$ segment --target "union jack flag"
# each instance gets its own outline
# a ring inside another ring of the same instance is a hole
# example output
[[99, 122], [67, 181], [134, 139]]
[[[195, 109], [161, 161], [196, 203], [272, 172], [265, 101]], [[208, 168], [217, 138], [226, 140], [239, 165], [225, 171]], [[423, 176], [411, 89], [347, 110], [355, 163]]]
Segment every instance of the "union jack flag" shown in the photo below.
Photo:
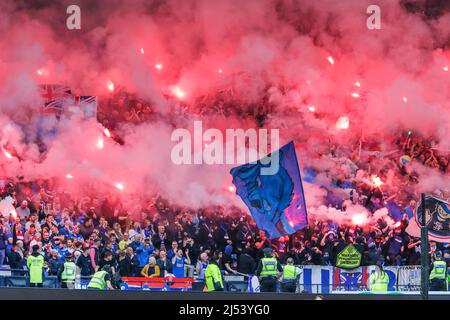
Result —
[[71, 91], [69, 87], [63, 85], [53, 84], [45, 84], [40, 86], [41, 91], [41, 95], [44, 100], [44, 105], [42, 109], [42, 113], [59, 113], [63, 110], [64, 105], [68, 103], [68, 100], [72, 98]]
[[360, 291], [364, 289], [367, 285], [368, 275], [367, 267], [361, 267], [356, 269], [352, 272], [347, 271], [338, 268], [334, 268], [334, 289], [348, 291]]
[[75, 100], [76, 104], [82, 105], [94, 103], [96, 104], [97, 102], [97, 96], [77, 96]]
[[98, 97], [96, 96], [76, 96], [75, 99], [75, 104], [83, 114], [86, 118], [95, 117], [96, 117], [97, 113], [98, 101]]

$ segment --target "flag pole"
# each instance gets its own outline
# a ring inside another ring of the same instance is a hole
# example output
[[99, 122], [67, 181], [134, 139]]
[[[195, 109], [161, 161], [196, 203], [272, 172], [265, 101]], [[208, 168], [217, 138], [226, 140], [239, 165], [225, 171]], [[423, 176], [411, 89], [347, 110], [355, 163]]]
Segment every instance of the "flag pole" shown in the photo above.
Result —
[[428, 280], [429, 276], [428, 272], [429, 268], [428, 245], [428, 231], [426, 225], [426, 219], [425, 200], [425, 196], [422, 192], [421, 197], [421, 204], [420, 208], [421, 212], [421, 219], [420, 223], [421, 227], [421, 282], [421, 294], [422, 300], [428, 300], [429, 283]]

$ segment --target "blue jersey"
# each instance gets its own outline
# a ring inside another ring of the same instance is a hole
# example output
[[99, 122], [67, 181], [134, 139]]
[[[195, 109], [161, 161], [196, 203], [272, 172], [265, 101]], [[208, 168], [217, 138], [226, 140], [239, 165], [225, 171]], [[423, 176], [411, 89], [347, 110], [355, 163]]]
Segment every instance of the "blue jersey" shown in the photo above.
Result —
[[207, 267], [208, 266], [208, 262], [201, 262], [201, 269], [198, 275], [198, 279], [204, 280], [202, 279], [204, 279], [204, 275]]
[[175, 262], [173, 265], [173, 273], [175, 277], [179, 278], [183, 278], [184, 276], [184, 270], [185, 260], [187, 260], [183, 257], [181, 258], [175, 257]]

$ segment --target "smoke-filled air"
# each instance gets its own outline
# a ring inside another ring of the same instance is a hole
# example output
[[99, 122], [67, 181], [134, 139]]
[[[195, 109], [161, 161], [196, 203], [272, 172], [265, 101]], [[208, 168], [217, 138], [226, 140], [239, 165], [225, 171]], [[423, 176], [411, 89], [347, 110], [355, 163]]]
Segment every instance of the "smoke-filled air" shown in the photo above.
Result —
[[[194, 121], [201, 120], [204, 129], [279, 129], [280, 147], [292, 140], [295, 144], [310, 221], [323, 220], [364, 225], [383, 218], [387, 224], [395, 224], [384, 205], [393, 200], [399, 207], [414, 206], [422, 192], [446, 198], [450, 191], [449, 167], [450, 141], [450, 9], [443, 8], [431, 17], [419, 9], [425, 1], [415, 1], [416, 7], [408, 6], [405, 1], [377, 1], [381, 9], [381, 30], [369, 30], [366, 25], [370, 0], [351, 1], [263, 0], [77, 1], [81, 11], [81, 30], [69, 30], [66, 25], [68, 1], [30, 1], [4, 0], [0, 3], [0, 162], [2, 179], [16, 183], [51, 178], [56, 187], [79, 197], [88, 195], [93, 197], [118, 196], [131, 215], [139, 217], [139, 206], [160, 196], [172, 205], [193, 210], [222, 206], [225, 212], [234, 207], [249, 212], [236, 193], [229, 172], [233, 165], [176, 165], [171, 161], [172, 133], [177, 127], [192, 130]], [[93, 116], [82, 115], [74, 99], [59, 115], [43, 110], [51, 94], [68, 87], [72, 97], [97, 97], [98, 108]]]

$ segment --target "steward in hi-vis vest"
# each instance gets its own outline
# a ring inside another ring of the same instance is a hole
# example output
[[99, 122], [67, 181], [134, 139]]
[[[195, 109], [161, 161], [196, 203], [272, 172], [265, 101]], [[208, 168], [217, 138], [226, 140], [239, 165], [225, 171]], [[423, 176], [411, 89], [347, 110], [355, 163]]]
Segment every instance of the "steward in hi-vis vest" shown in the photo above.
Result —
[[111, 274], [110, 276], [111, 269], [110, 265], [105, 265], [101, 270], [97, 272], [92, 276], [91, 280], [88, 285], [88, 289], [105, 290], [107, 289], [114, 290], [114, 288], [111, 283]]
[[278, 278], [283, 270], [280, 264], [276, 258], [272, 256], [272, 248], [264, 248], [264, 256], [259, 263], [256, 271], [256, 275], [260, 278], [260, 286], [261, 292], [277, 292], [277, 283]]
[[284, 265], [283, 271], [283, 275], [281, 285], [282, 292], [288, 292], [295, 293], [297, 288], [298, 279], [300, 275], [300, 271], [299, 268], [294, 265], [294, 261], [291, 257], [287, 259], [287, 263], [285, 267]]
[[27, 257], [27, 265], [29, 272], [29, 282], [31, 287], [43, 287], [43, 277], [44, 257], [40, 253], [40, 249], [39, 245], [34, 245], [32, 248], [32, 254]]
[[377, 263], [376, 268], [376, 270], [372, 272], [369, 278], [370, 287], [372, 292], [388, 292], [389, 277], [387, 273], [383, 270], [382, 265], [381, 263]]
[[76, 265], [73, 260], [73, 256], [71, 253], [67, 252], [65, 256], [66, 261], [59, 268], [57, 274], [59, 280], [61, 285], [61, 288], [68, 288], [72, 289], [75, 287], [75, 283], [76, 277], [78, 273], [77, 270], [78, 270]]
[[224, 289], [223, 281], [221, 271], [218, 265], [219, 256], [217, 252], [216, 251], [213, 258], [209, 263], [206, 268], [204, 275], [206, 286], [207, 291], [223, 291]]
[[442, 260], [441, 252], [437, 251], [434, 255], [434, 260], [432, 264], [431, 263], [431, 268], [429, 278], [429, 291], [447, 291], [447, 286], [446, 282], [447, 278], [447, 266], [446, 262]]

